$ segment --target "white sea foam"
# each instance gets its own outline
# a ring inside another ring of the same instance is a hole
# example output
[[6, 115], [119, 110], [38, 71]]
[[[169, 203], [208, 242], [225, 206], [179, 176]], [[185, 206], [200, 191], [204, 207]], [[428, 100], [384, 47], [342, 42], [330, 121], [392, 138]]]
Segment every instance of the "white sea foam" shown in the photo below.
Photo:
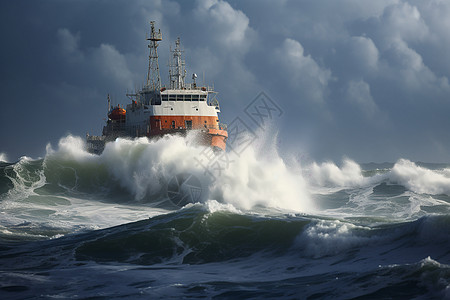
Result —
[[417, 193], [430, 194], [436, 195], [439, 194], [445, 194], [450, 195], [450, 169], [438, 170], [432, 170], [419, 166], [409, 160], [403, 159], [399, 159], [390, 172], [390, 180], [405, 186], [410, 190]]
[[369, 237], [358, 236], [354, 234], [354, 230], [369, 230], [369, 228], [355, 225], [354, 224], [342, 222], [338, 220], [323, 220], [309, 226], [302, 234], [297, 237], [296, 242], [296, 246], [304, 249], [306, 255], [314, 257], [321, 257], [330, 255], [334, 255], [339, 253], [343, 253], [352, 247], [368, 244], [371, 241]]
[[205, 206], [210, 213], [218, 212], [220, 211], [224, 211], [233, 213], [238, 214], [242, 214], [242, 212], [234, 207], [232, 204], [226, 204], [220, 203], [215, 200], [208, 200], [207, 202], [206, 200]]
[[[105, 171], [110, 185], [119, 185], [128, 191], [137, 204], [150, 204], [168, 200], [168, 183], [179, 174], [190, 174], [197, 178], [200, 183], [201, 195], [194, 200], [210, 205], [211, 210], [215, 210], [213, 203], [219, 203], [240, 211], [254, 210], [259, 208], [290, 212], [318, 212], [310, 194], [330, 194], [342, 189], [354, 189], [347, 200], [344, 199], [340, 207], [332, 203], [333, 210], [328, 205], [324, 212], [363, 215], [370, 211], [374, 214], [404, 217], [405, 213], [418, 216], [422, 213], [421, 205], [446, 205], [447, 203], [431, 198], [417, 197], [413, 194], [404, 196], [410, 198], [409, 209], [401, 198], [381, 202], [372, 197], [372, 189], [383, 182], [402, 184], [413, 193], [422, 193], [435, 194], [450, 193], [450, 169], [435, 171], [420, 167], [407, 160], [399, 160], [392, 170], [380, 175], [364, 176], [361, 167], [355, 162], [349, 159], [344, 159], [341, 167], [332, 162], [312, 163], [302, 171], [299, 166], [287, 165], [285, 161], [278, 153], [271, 135], [266, 140], [263, 134], [259, 134], [260, 139], [249, 146], [238, 155], [230, 150], [225, 156], [205, 155], [209, 148], [194, 145], [190, 143], [192, 137], [168, 136], [155, 140], [145, 138], [133, 139], [118, 139], [107, 144], [104, 151], [100, 156], [86, 153], [84, 140], [80, 137], [68, 136], [61, 139], [56, 150], [49, 145], [45, 161], [54, 159], [64, 166], [65, 161], [78, 163], [81, 167], [89, 165], [90, 170], [98, 167]], [[218, 172], [214, 164], [221, 163], [225, 159]], [[42, 185], [42, 181], [36, 186], [32, 186], [29, 192]], [[306, 173], [308, 180], [303, 180]], [[212, 199], [216, 202], [206, 202]]]
[[310, 181], [312, 185], [326, 186], [349, 187], [353, 187], [363, 185], [367, 183], [368, 179], [363, 176], [361, 168], [357, 163], [349, 159], [344, 159], [342, 166], [338, 167], [335, 163], [331, 162], [325, 162], [319, 165], [315, 162], [308, 168], [311, 176]]
[[390, 183], [403, 185], [408, 189], [413, 192], [421, 194], [433, 194], [431, 195], [445, 194], [450, 195], [450, 169], [432, 170], [420, 166], [406, 159], [399, 159], [391, 170], [383, 174], [377, 174], [370, 177], [365, 177], [359, 165], [355, 162], [349, 159], [345, 159], [340, 167], [333, 162], [326, 162], [319, 164], [313, 163], [305, 169], [309, 176], [309, 182], [311, 186], [317, 186], [325, 188], [355, 188], [364, 186], [368, 186], [386, 181]]
[[47, 144], [46, 151], [46, 158], [50, 157], [55, 158], [66, 160], [70, 160], [74, 159], [80, 161], [84, 159], [94, 157], [94, 155], [87, 152], [86, 147], [85, 140], [77, 136], [69, 135], [64, 137], [59, 140], [57, 150], [53, 149], [52, 144]]
[[5, 201], [12, 200], [19, 198], [24, 198], [28, 197], [32, 195], [36, 195], [35, 190], [41, 187], [45, 184], [45, 176], [43, 170], [39, 170], [36, 172], [30, 172], [26, 166], [33, 160], [30, 158], [25, 156], [20, 158], [19, 162], [13, 165], [13, 169], [16, 175], [15, 177], [7, 176], [12, 183], [14, 187], [5, 194], [4, 199]]
[[[198, 178], [201, 183], [203, 191], [201, 201], [216, 200], [222, 203], [231, 204], [238, 209], [248, 210], [258, 206], [305, 212], [312, 209], [306, 185], [300, 173], [289, 169], [273, 147], [261, 147], [261, 142], [249, 146], [240, 155], [218, 156], [205, 155], [209, 148], [193, 145], [189, 142], [193, 137], [167, 136], [160, 139], [149, 141], [146, 137], [133, 140], [121, 139], [108, 143], [103, 153], [99, 156], [88, 154], [84, 149], [84, 143], [81, 138], [69, 136], [61, 140], [56, 151], [49, 146], [47, 156], [84, 161], [88, 160], [105, 166], [118, 183], [132, 194], [138, 202], [150, 195], [159, 199], [167, 197], [167, 182], [179, 173], [189, 173]], [[220, 165], [220, 171], [214, 168], [224, 158], [228, 159], [227, 163]], [[269, 149], [270, 155], [265, 154]]]
[[0, 162], [8, 162], [7, 154], [3, 152], [0, 152]]
[[235, 159], [233, 163], [223, 171], [222, 175], [218, 181], [214, 183], [211, 192], [212, 199], [221, 200], [247, 210], [258, 206], [299, 211], [305, 212], [313, 209], [310, 200], [306, 185], [302, 176], [291, 171], [284, 162], [278, 155], [268, 159], [260, 158], [253, 147], [248, 147], [245, 152]]

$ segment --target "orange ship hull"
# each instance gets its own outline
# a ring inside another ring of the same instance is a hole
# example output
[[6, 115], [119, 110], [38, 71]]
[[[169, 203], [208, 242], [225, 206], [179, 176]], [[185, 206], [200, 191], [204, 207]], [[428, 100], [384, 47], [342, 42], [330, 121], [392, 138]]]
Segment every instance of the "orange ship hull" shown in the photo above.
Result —
[[178, 133], [185, 134], [189, 131], [193, 130], [198, 132], [198, 136], [194, 142], [198, 144], [212, 147], [215, 150], [220, 150], [225, 151], [226, 147], [226, 141], [228, 137], [227, 131], [219, 127], [217, 117], [207, 116], [152, 116], [150, 119], [150, 131], [148, 135], [149, 139], [156, 136], [162, 136], [168, 134], [174, 134]]

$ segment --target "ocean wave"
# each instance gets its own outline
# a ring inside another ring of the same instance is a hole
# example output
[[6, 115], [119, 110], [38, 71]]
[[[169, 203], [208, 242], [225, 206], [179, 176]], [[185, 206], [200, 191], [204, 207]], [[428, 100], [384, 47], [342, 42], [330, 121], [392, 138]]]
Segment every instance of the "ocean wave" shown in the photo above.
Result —
[[[449, 296], [450, 202], [446, 186], [450, 171], [447, 166], [432, 166], [401, 160], [388, 166], [366, 168], [347, 158], [340, 166], [330, 162], [299, 167], [286, 162], [273, 147], [254, 143], [235, 156], [222, 172], [213, 176], [199, 162], [207, 148], [190, 145], [189, 137], [169, 136], [157, 140], [137, 139], [118, 139], [108, 144], [101, 155], [86, 153], [83, 138], [67, 136], [54, 148], [48, 145], [46, 157], [39, 159], [22, 158], [17, 163], [0, 163], [0, 207], [2, 214], [0, 221], [0, 260], [3, 268], [1, 292], [13, 297], [27, 298], [36, 295], [55, 296], [55, 291], [68, 297], [89, 297], [93, 296], [135, 298], [202, 297], [205, 291], [216, 297], [294, 298], [300, 294], [310, 298], [374, 298], [401, 297], [445, 298]], [[77, 282], [76, 287], [66, 282]]]
[[[366, 170], [348, 158], [339, 166], [332, 162], [316, 163], [301, 167], [288, 164], [277, 152], [272, 141], [251, 145], [234, 157], [219, 174], [211, 175], [211, 170], [200, 163], [207, 148], [191, 145], [190, 137], [168, 136], [156, 140], [140, 139], [118, 139], [107, 144], [103, 154], [97, 155], [87, 153], [83, 138], [68, 135], [61, 139], [55, 149], [48, 144], [46, 157], [35, 160], [23, 156], [19, 162], [0, 166], [3, 172], [0, 198], [2, 207], [19, 207], [22, 201], [55, 203], [64, 198], [70, 202], [79, 203], [78, 199], [114, 204], [130, 205], [176, 210], [190, 202], [205, 203], [213, 209], [228, 209], [234, 212], [253, 213], [270, 211], [274, 214], [283, 213], [318, 213], [335, 217], [368, 216], [401, 219], [416, 219], [431, 213], [447, 213], [450, 209], [450, 168], [430, 169], [402, 159], [389, 168]], [[45, 206], [36, 205], [32, 208], [47, 210]], [[192, 178], [189, 184], [180, 184], [188, 178]]]
[[304, 175], [308, 182], [308, 188], [316, 204], [317, 209], [324, 214], [337, 217], [368, 216], [392, 218], [397, 219], [416, 219], [429, 214], [445, 214], [450, 213], [450, 170], [446, 164], [418, 164], [402, 158], [390, 166], [382, 163], [379, 170], [376, 164], [371, 164], [369, 170], [363, 170], [360, 165], [349, 159], [345, 159], [341, 166], [328, 162], [320, 164], [314, 163], [304, 168]]
[[210, 213], [197, 206], [193, 206], [173, 213], [147, 220], [121, 226], [113, 230], [109, 229], [96, 232], [95, 237], [90, 237], [91, 241], [86, 241], [76, 249], [76, 256], [78, 260], [110, 261], [117, 261], [137, 264], [174, 263], [202, 264], [246, 257], [261, 252], [286, 251], [299, 233], [309, 221], [302, 219], [290, 219], [264, 218], [237, 214], [221, 211]]
[[8, 162], [7, 154], [3, 152], [0, 152], [0, 162], [6, 163], [7, 162]]
[[[270, 257], [284, 256], [293, 259], [317, 260], [326, 265], [333, 265], [333, 262], [350, 262], [356, 266], [391, 261], [406, 263], [417, 260], [418, 257], [447, 257], [450, 244], [450, 216], [428, 216], [414, 221], [376, 225], [360, 225], [346, 221], [329, 219], [311, 216], [262, 216], [234, 213], [224, 210], [210, 212], [206, 205], [196, 204], [177, 211], [113, 227], [68, 235], [57, 239], [45, 241], [36, 245], [40, 250], [29, 250], [35, 255], [43, 255], [52, 248], [59, 249], [62, 244], [78, 261], [117, 262], [141, 265], [166, 264], [201, 264], [241, 259], [256, 255]], [[23, 224], [22, 227], [36, 228], [31, 224]], [[58, 232], [52, 231], [52, 237], [57, 236]]]
[[7, 185], [9, 187], [6, 193], [3, 193], [0, 197], [4, 199], [10, 199], [25, 198], [32, 195], [36, 195], [35, 190], [44, 186], [46, 180], [42, 166], [42, 160], [34, 160], [28, 157], [23, 157], [16, 163], [7, 165], [3, 167], [3, 180], [9, 181]]
[[366, 185], [369, 180], [363, 176], [361, 168], [357, 163], [349, 159], [345, 159], [343, 162], [341, 167], [338, 167], [335, 163], [331, 162], [325, 162], [321, 164], [318, 164], [315, 162], [308, 168], [310, 173], [310, 179], [311, 183], [316, 185], [323, 186], [353, 187], [357, 186]]
[[[446, 250], [450, 245], [450, 215], [444, 215], [442, 216], [428, 216], [412, 221], [381, 224], [372, 226], [368, 225], [359, 225], [348, 221], [320, 219], [312, 222], [306, 226], [304, 231], [296, 238], [295, 247], [301, 250], [302, 255], [315, 258], [330, 257], [334, 257], [341, 254], [345, 256], [347, 261], [357, 257], [361, 260], [370, 260], [370, 256], [373, 248], [383, 249], [383, 251], [387, 256], [408, 258], [408, 255], [415, 257], [420, 254], [412, 252], [419, 252], [437, 257], [441, 257], [448, 254]], [[404, 252], [406, 248], [410, 249], [408, 254], [403, 254], [399, 253], [399, 249]]]
[[[94, 155], [86, 152], [83, 139], [73, 136], [68, 136], [61, 139], [56, 150], [51, 145], [47, 145], [47, 153], [41, 164], [41, 169], [37, 171], [44, 175], [44, 186], [41, 184], [33, 189], [41, 188], [51, 193], [62, 193], [73, 196], [87, 195], [105, 199], [121, 197], [130, 200], [130, 196], [138, 203], [160, 203], [168, 200], [168, 185], [172, 179], [183, 173], [198, 179], [200, 191], [196, 201], [204, 203], [208, 200], [216, 200], [221, 203], [230, 204], [239, 209], [250, 210], [256, 207], [271, 207], [277, 209], [301, 212], [313, 210], [306, 184], [301, 174], [289, 168], [281, 157], [274, 150], [270, 156], [261, 155], [269, 148], [259, 149], [251, 145], [239, 155], [234, 155], [231, 162], [217, 174], [212, 175], [213, 167], [207, 168], [201, 163], [204, 158], [205, 147], [196, 146], [189, 143], [191, 137], [184, 137], [173, 135], [154, 140], [142, 138], [132, 140], [126, 139], [118, 139], [107, 144], [102, 155]], [[13, 188], [20, 195], [19, 184]]]
[[406, 159], [400, 159], [393, 167], [390, 173], [389, 180], [403, 185], [413, 192], [424, 194], [433, 194], [431, 195], [445, 194], [450, 196], [450, 169], [431, 170], [420, 166]]
[[[189, 204], [182, 209], [147, 219], [102, 229], [75, 233], [57, 238], [18, 244], [0, 245], [3, 286], [12, 296], [52, 295], [54, 290], [63, 291], [65, 296], [79, 295], [80, 290], [89, 291], [89, 295], [120, 296], [133, 298], [137, 295], [148, 297], [201, 297], [206, 289], [218, 297], [225, 296], [288, 298], [301, 294], [309, 297], [352, 298], [384, 298], [393, 296], [407, 298], [420, 295], [426, 298], [440, 298], [448, 296], [449, 274], [448, 264], [450, 242], [450, 220], [448, 216], [428, 216], [412, 221], [374, 225], [364, 225], [353, 222], [315, 216], [298, 215], [264, 216], [230, 212], [230, 207], [219, 203], [201, 204]], [[76, 289], [66, 281], [76, 282]]]

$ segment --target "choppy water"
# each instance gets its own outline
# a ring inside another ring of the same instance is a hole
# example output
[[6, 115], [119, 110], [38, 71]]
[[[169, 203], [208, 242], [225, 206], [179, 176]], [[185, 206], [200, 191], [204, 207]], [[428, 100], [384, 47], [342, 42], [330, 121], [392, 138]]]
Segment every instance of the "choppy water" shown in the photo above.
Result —
[[450, 299], [450, 165], [421, 164], [402, 159], [392, 164], [371, 164], [363, 165], [347, 160], [338, 165], [332, 162], [302, 164], [279, 156], [274, 149], [253, 145], [226, 160], [219, 172], [207, 158], [204, 148], [189, 145], [186, 139], [174, 136], [151, 142], [145, 139], [117, 141], [109, 144], [101, 156], [85, 153], [82, 139], [70, 136], [61, 140], [56, 150], [49, 147], [44, 159], [23, 158], [15, 163], [0, 163], [0, 298], [5, 299], [91, 298], [100, 299], [206, 298], [229, 299], [241, 298], [302, 299]]

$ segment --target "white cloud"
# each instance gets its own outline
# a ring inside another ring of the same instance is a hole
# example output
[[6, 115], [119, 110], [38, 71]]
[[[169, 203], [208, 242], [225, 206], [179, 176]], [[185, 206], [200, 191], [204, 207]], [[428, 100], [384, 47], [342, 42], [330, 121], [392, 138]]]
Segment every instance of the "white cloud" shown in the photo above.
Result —
[[63, 62], [66, 63], [74, 64], [80, 68], [79, 72], [79, 76], [85, 76], [95, 74], [103, 77], [103, 81], [108, 81], [115, 82], [114, 85], [118, 85], [124, 87], [124, 89], [132, 89], [134, 84], [133, 80], [135, 79], [129, 68], [126, 56], [118, 51], [114, 46], [107, 44], [101, 44], [97, 47], [90, 49], [81, 49], [80, 46], [81, 35], [79, 32], [75, 35], [65, 28], [60, 28], [57, 32], [57, 37], [59, 41], [60, 51], [64, 58]]
[[[371, 66], [370, 78], [365, 78], [366, 81], [375, 78], [382, 79], [389, 79], [389, 82], [396, 84], [395, 89], [407, 94], [401, 101], [429, 101], [424, 98], [420, 99], [415, 93], [419, 90], [421, 95], [434, 90], [446, 90], [450, 88], [446, 77], [436, 73], [426, 63], [424, 57], [432, 50], [429, 37], [433, 35], [418, 7], [408, 2], [401, 1], [386, 6], [382, 14], [362, 21], [360, 31], [367, 35], [359, 38], [360, 45], [356, 45], [353, 37], [352, 41], [354, 52], [351, 56], [357, 59], [358, 66]], [[367, 39], [364, 46], [361, 39]], [[363, 72], [359, 74], [352, 74], [368, 76]], [[427, 61], [431, 60], [427, 56]]]
[[198, 7], [195, 11], [197, 16], [203, 20], [201, 21], [205, 26], [204, 30], [208, 31], [208, 38], [211, 38], [220, 46], [236, 54], [247, 52], [250, 45], [254, 37], [254, 31], [249, 26], [249, 19], [242, 11], [234, 9], [228, 2], [220, 0], [197, 0]]
[[127, 62], [125, 56], [118, 51], [114, 46], [106, 44], [102, 44], [94, 50], [91, 58], [93, 63], [96, 67], [96, 69], [101, 71], [105, 77], [109, 77], [113, 80], [129, 89], [133, 89], [133, 76], [131, 72], [128, 68]]
[[288, 38], [282, 44], [281, 48], [276, 49], [275, 54], [276, 59], [282, 64], [281, 77], [288, 80], [292, 87], [301, 91], [308, 100], [320, 103], [324, 102], [324, 95], [326, 91], [328, 83], [331, 78], [331, 72], [327, 69], [321, 68], [313, 58], [309, 55], [305, 55], [303, 47], [298, 41]]
[[[449, 88], [447, 77], [442, 77], [440, 78], [435, 74], [425, 65], [421, 55], [407, 45], [405, 41], [401, 40], [397, 40], [389, 45], [391, 46], [385, 49], [382, 55], [385, 61], [384, 67], [379, 76], [384, 76], [400, 84], [399, 88], [400, 88], [410, 91], [429, 91], [435, 89], [441, 89], [448, 90]], [[420, 99], [426, 101], [427, 99]]]
[[368, 83], [362, 80], [354, 81], [353, 80], [348, 83], [347, 92], [347, 100], [352, 104], [357, 106], [366, 116], [371, 118], [375, 116], [379, 111], [378, 107], [374, 101], [370, 91], [370, 87]]
[[354, 64], [364, 71], [373, 71], [377, 69], [378, 62], [379, 56], [379, 52], [372, 39], [362, 36], [355, 36], [351, 37], [349, 42], [351, 51], [350, 54]]
[[80, 51], [79, 47], [80, 39], [80, 33], [78, 32], [74, 35], [66, 28], [61, 28], [57, 30], [57, 36], [60, 46], [62, 52], [66, 59], [70, 60], [72, 62], [78, 62], [84, 59], [83, 55]]
[[399, 39], [410, 42], [423, 40], [425, 38], [429, 35], [429, 30], [420, 13], [416, 6], [413, 6], [408, 3], [399, 3], [387, 7], [380, 19], [380, 23], [383, 29], [383, 34], [390, 39]]

